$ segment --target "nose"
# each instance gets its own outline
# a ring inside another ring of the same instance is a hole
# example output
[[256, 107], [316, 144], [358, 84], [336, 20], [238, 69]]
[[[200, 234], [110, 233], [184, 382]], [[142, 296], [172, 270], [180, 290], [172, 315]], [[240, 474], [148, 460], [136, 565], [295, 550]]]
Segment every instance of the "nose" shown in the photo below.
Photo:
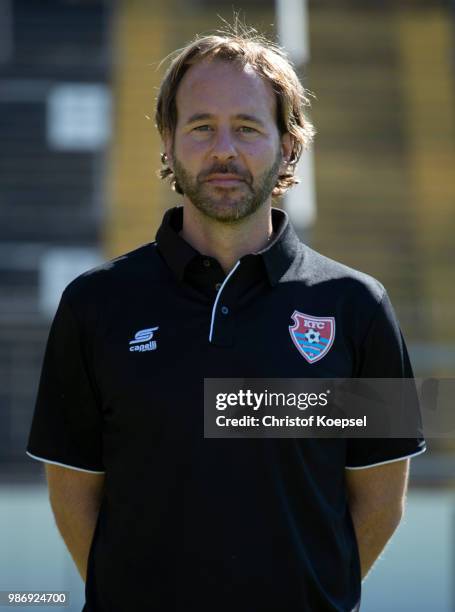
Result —
[[220, 129], [217, 131], [215, 141], [214, 141], [211, 153], [213, 158], [219, 161], [225, 161], [235, 159], [237, 156], [237, 152], [231, 131], [231, 130], [227, 128], [225, 129]]

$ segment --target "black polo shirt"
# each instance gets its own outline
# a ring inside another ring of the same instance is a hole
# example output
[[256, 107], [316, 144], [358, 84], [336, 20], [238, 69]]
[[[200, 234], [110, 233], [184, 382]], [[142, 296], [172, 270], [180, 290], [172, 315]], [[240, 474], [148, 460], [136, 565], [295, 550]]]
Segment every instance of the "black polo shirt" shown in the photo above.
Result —
[[[204, 439], [203, 384], [206, 378], [405, 377], [413, 376], [407, 353], [391, 304], [382, 285], [372, 278], [322, 256], [300, 242], [282, 210], [273, 209], [274, 241], [263, 251], [242, 257], [227, 277], [216, 259], [199, 254], [180, 237], [182, 207], [167, 211], [156, 240], [77, 278], [64, 291], [49, 337], [28, 450], [36, 459], [90, 472], [105, 472], [105, 490], [89, 559], [85, 611], [90, 612], [168, 611], [211, 610], [218, 612], [304, 612], [352, 611], [360, 600], [360, 573], [358, 552], [347, 501], [344, 471], [380, 464], [424, 452], [423, 439]], [[320, 359], [309, 362], [288, 333], [294, 311], [334, 319], [334, 342]]]

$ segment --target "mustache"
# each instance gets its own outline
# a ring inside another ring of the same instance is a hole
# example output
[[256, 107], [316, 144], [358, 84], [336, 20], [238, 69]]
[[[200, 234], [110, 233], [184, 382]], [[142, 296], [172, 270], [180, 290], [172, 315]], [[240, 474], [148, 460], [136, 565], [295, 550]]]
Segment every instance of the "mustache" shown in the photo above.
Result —
[[228, 164], [213, 164], [210, 168], [199, 173], [198, 178], [199, 181], [203, 181], [209, 176], [213, 174], [232, 174], [236, 175], [241, 179], [250, 184], [252, 179], [250, 172], [241, 170], [235, 166], [235, 164], [230, 163]]

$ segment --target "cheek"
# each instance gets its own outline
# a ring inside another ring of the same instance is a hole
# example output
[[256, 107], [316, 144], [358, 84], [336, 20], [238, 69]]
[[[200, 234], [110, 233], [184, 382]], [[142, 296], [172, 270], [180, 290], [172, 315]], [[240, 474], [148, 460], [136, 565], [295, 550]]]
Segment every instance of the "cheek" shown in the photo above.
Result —
[[244, 149], [245, 158], [247, 159], [250, 166], [258, 171], [260, 171], [273, 165], [279, 152], [279, 149], [261, 142], [249, 143]]
[[185, 164], [191, 164], [198, 161], [196, 160], [203, 156], [207, 148], [207, 144], [202, 142], [198, 142], [190, 138], [184, 137], [176, 140], [175, 145], [175, 153], [177, 158], [181, 160]]

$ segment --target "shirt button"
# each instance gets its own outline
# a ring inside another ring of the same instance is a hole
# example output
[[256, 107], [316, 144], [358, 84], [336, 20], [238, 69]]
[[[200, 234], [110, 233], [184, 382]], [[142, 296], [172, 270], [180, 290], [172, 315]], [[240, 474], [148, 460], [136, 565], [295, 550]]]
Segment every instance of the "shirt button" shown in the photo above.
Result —
[[216, 291], [219, 291], [220, 287], [221, 289], [222, 283], [216, 283], [215, 286]]
[[225, 306], [222, 306], [221, 311], [223, 315], [227, 315], [229, 312], [229, 308]]
[[206, 259], [204, 259], [203, 262], [204, 267], [208, 268], [211, 265], [210, 260]]

